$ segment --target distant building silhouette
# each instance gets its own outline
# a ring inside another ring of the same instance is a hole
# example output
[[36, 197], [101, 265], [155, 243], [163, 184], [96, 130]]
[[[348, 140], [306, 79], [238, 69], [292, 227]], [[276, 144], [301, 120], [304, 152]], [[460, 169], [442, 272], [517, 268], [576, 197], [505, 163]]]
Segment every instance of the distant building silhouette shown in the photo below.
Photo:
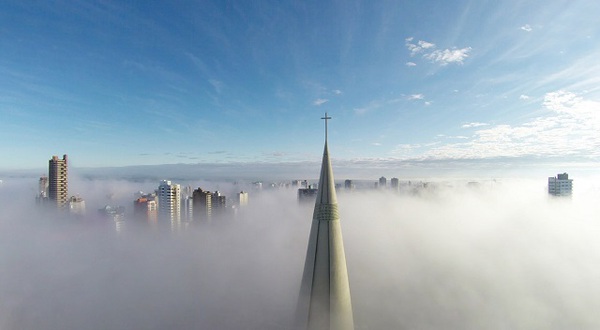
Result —
[[237, 199], [236, 201], [238, 206], [243, 207], [248, 205], [248, 193], [243, 191], [242, 191], [236, 195]]
[[314, 202], [316, 198], [318, 191], [318, 189], [314, 188], [313, 187], [309, 185], [308, 188], [299, 188], [298, 191], [298, 201], [301, 202]]
[[391, 188], [394, 190], [398, 190], [399, 188], [399, 179], [397, 178], [392, 178], [391, 181]]
[[48, 201], [48, 197], [49, 181], [47, 176], [43, 176], [39, 178], [38, 189], [38, 193], [36, 196], [36, 203], [40, 205], [46, 205]]
[[387, 179], [383, 176], [379, 178], [379, 181], [378, 188], [383, 189], [385, 189], [387, 185]]
[[346, 180], [345, 180], [344, 184], [344, 188], [347, 190], [353, 190], [355, 187], [352, 180], [348, 179]]
[[555, 196], [572, 196], [572, 181], [574, 180], [568, 178], [568, 173], [562, 173], [564, 174], [559, 174], [555, 177], [548, 177], [548, 194]]
[[71, 196], [68, 201], [69, 211], [72, 214], [76, 215], [81, 216], [85, 215], [86, 208], [85, 206], [85, 202], [82, 197], [76, 196]]
[[115, 221], [122, 221], [124, 220], [125, 208], [122, 206], [115, 206], [105, 205], [105, 206], [99, 209], [98, 208], [98, 213], [103, 217], [109, 218]]
[[55, 205], [59, 209], [66, 209], [68, 200], [68, 166], [67, 155], [65, 154], [61, 160], [57, 156], [53, 156], [49, 161], [48, 190], [48, 198], [51, 204]]
[[211, 197], [211, 201], [212, 215], [221, 215], [225, 212], [227, 204], [226, 203], [226, 196], [222, 195], [219, 191], [216, 191], [212, 193]]
[[46, 176], [42, 176], [39, 180], [39, 186], [38, 191], [39, 195], [43, 197], [47, 197], [48, 195], [49, 184], [48, 177]]

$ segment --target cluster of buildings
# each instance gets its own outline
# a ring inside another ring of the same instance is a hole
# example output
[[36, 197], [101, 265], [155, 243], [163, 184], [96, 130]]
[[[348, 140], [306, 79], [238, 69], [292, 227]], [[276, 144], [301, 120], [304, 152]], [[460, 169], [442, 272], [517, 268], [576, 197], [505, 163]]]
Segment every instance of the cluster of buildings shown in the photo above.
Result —
[[[349, 179], [345, 180], [343, 184], [335, 184], [336, 189], [348, 192], [365, 189], [370, 190], [384, 190], [396, 192], [402, 192], [412, 194], [416, 194], [427, 191], [433, 191], [445, 185], [439, 183], [402, 181], [394, 177], [388, 182], [387, 178], [382, 176], [376, 181], [354, 181]], [[572, 196], [573, 186], [573, 181], [566, 172], [553, 177], [548, 177], [548, 194], [552, 196]], [[318, 185], [310, 184], [306, 181], [293, 181], [291, 186], [299, 186], [298, 191], [298, 201], [303, 202], [314, 202], [318, 192]], [[481, 186], [479, 182], [468, 182], [467, 186], [472, 188]], [[446, 187], [452, 187], [452, 185], [446, 184]]]
[[[335, 184], [327, 144], [327, 120], [331, 118], [325, 114], [326, 125], [325, 146], [318, 188], [310, 185], [305, 181], [294, 181], [291, 186], [298, 186], [298, 200], [314, 200], [314, 212], [308, 240], [306, 256], [296, 314], [296, 327], [308, 329], [353, 329], [354, 325], [350, 289], [337, 200], [336, 189], [341, 187]], [[189, 186], [183, 193], [180, 185], [164, 179], [152, 194], [140, 193], [134, 203], [134, 215], [151, 220], [163, 218], [171, 219], [172, 223], [178, 223], [182, 220], [209, 221], [214, 215], [225, 211], [228, 200], [217, 191], [211, 192], [198, 188], [193, 190]], [[77, 205], [83, 205], [83, 200], [74, 196], [68, 199], [67, 180], [67, 155], [63, 159], [53, 156], [49, 164], [49, 176], [40, 178], [40, 192], [37, 199], [42, 203], [54, 205], [59, 209], [67, 208], [81, 212]], [[566, 172], [548, 179], [548, 193], [557, 196], [570, 196], [572, 192], [572, 181]], [[123, 215], [125, 208], [105, 206], [101, 211], [116, 218]], [[237, 205], [243, 206], [248, 204], [248, 194], [242, 191], [237, 196]], [[376, 188], [387, 188], [387, 179], [382, 176], [376, 184]], [[390, 188], [400, 189], [400, 181], [396, 178], [392, 178]], [[355, 186], [352, 180], [345, 180], [344, 187], [351, 191]]]
[[200, 221], [209, 222], [213, 217], [224, 215], [231, 211], [235, 211], [239, 208], [248, 205], [248, 193], [243, 191], [236, 194], [232, 205], [228, 204], [226, 196], [222, 195], [219, 191], [212, 192], [198, 188], [193, 191], [191, 187], [187, 187], [183, 192], [180, 184], [175, 184], [168, 180], [162, 180], [158, 187], [153, 193], [147, 194], [140, 192], [133, 203], [134, 216], [137, 218], [142, 218], [150, 221], [154, 221], [160, 218], [175, 221], [181, 220], [186, 221]]
[[[218, 191], [213, 192], [199, 188], [194, 190], [188, 186], [183, 191], [180, 185], [164, 179], [155, 191], [149, 194], [139, 193], [133, 203], [133, 213], [135, 218], [142, 219], [153, 222], [163, 219], [174, 221], [194, 221], [207, 222], [216, 217], [233, 212], [248, 204], [248, 193], [243, 191], [236, 194], [233, 199], [233, 203], [229, 206], [227, 198]], [[86, 211], [85, 201], [81, 197], [74, 195], [69, 197], [68, 190], [68, 159], [66, 154], [62, 158], [53, 155], [49, 161], [48, 176], [42, 176], [39, 180], [39, 189], [36, 197], [37, 203], [61, 210], [66, 210], [75, 215], [84, 215]], [[548, 178], [548, 194], [554, 196], [572, 196], [573, 180], [569, 178], [567, 172]], [[318, 186], [305, 181], [296, 180], [291, 183], [292, 188], [298, 187], [298, 201], [303, 202], [313, 202], [318, 194]], [[366, 186], [372, 189], [390, 189], [398, 192], [404, 186], [413, 187], [410, 181], [401, 183], [398, 178], [391, 178], [389, 185], [387, 178], [382, 176], [373, 184]], [[125, 211], [123, 206], [107, 206], [99, 210], [100, 213], [119, 221], [123, 221]], [[356, 189], [357, 185], [354, 181], [349, 179], [344, 181], [343, 187], [347, 192]], [[334, 188], [341, 189], [342, 184], [336, 184]]]
[[[218, 191], [211, 192], [198, 188], [194, 190], [188, 186], [183, 193], [180, 185], [164, 179], [153, 193], [145, 194], [140, 192], [133, 202], [133, 213], [136, 218], [147, 220], [151, 222], [163, 219], [174, 221], [208, 221], [214, 216], [219, 216], [248, 205], [248, 193], [243, 191], [235, 195], [232, 205], [228, 205], [227, 198]], [[62, 159], [54, 155], [49, 161], [48, 176], [40, 176], [38, 192], [36, 196], [36, 202], [41, 205], [63, 211], [67, 211], [74, 215], [82, 216], [86, 214], [85, 201], [79, 196], [68, 196], [68, 155], [63, 155]], [[112, 206], [108, 205], [98, 210], [100, 214], [118, 221], [124, 221], [125, 210], [124, 206]]]

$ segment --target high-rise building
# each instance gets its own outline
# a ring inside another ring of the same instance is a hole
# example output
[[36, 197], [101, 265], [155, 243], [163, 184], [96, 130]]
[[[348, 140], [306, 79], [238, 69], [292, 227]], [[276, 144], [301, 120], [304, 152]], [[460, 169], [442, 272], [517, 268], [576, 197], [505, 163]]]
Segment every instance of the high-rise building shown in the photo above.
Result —
[[354, 189], [354, 185], [352, 180], [348, 179], [346, 181], [345, 179], [344, 186], [346, 190], [352, 190]]
[[157, 192], [159, 215], [160, 218], [172, 220], [180, 220], [181, 211], [180, 194], [181, 189], [179, 184], [172, 184], [170, 180], [162, 180], [158, 188]]
[[379, 183], [378, 187], [381, 189], [385, 189], [387, 185], [387, 179], [383, 176], [379, 178]]
[[[309, 329], [354, 329], [353, 316], [349, 283], [336, 194], [333, 175], [327, 143], [327, 129], [318, 192], [314, 210], [301, 286], [297, 312], [297, 327]], [[326, 113], [325, 120], [330, 119]]]
[[242, 191], [236, 195], [237, 197], [237, 204], [241, 207], [247, 206], [248, 204], [248, 193], [243, 191]]
[[298, 189], [298, 201], [303, 203], [306, 202], [314, 202], [316, 198], [318, 191], [319, 190], [315, 188], [310, 185], [306, 188], [302, 188]]
[[564, 174], [559, 174], [555, 177], [548, 177], [548, 194], [555, 196], [572, 196], [572, 181], [574, 180], [568, 178], [568, 173], [562, 173]]
[[212, 195], [209, 191], [205, 191], [200, 188], [195, 189], [192, 195], [193, 203], [193, 216], [194, 220], [202, 221], [206, 221], [210, 220], [212, 213], [212, 199], [211, 195]]
[[397, 178], [392, 178], [391, 181], [391, 188], [394, 190], [398, 190], [399, 188], [399, 179]]
[[39, 196], [43, 197], [47, 197], [48, 195], [48, 190], [49, 186], [48, 177], [46, 176], [41, 176], [39, 180], [39, 185], [38, 192]]
[[155, 194], [140, 194], [142, 195], [133, 202], [134, 206], [134, 215], [136, 218], [145, 220], [151, 222], [156, 222], [158, 214], [158, 205]]
[[184, 195], [186, 196], [183, 196], [181, 201], [182, 209], [182, 218], [183, 220], [188, 222], [193, 220], [193, 197], [189, 195]]
[[67, 167], [68, 165], [66, 153], [61, 160], [57, 156], [53, 156], [49, 161], [48, 191], [48, 198], [51, 204], [55, 204], [58, 209], [67, 209], [68, 193], [68, 174]]
[[40, 205], [45, 205], [48, 201], [48, 189], [49, 185], [47, 176], [43, 176], [39, 178], [38, 194], [36, 196], [36, 203]]
[[226, 208], [226, 196], [222, 195], [219, 191], [212, 192], [211, 201], [212, 215], [221, 215], [225, 212]]
[[85, 206], [85, 202], [82, 197], [76, 196], [71, 196], [69, 199], [68, 203], [69, 207], [69, 212], [72, 214], [81, 216], [85, 215], [86, 208]]

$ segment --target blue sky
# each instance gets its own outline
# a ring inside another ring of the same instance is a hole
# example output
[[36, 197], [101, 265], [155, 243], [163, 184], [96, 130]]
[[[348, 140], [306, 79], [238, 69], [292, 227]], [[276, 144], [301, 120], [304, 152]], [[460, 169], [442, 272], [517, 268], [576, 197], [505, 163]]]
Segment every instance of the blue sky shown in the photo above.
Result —
[[464, 164], [499, 161], [505, 164], [541, 161], [598, 166], [600, 156], [600, 1], [471, 1], [142, 1], [129, 3], [105, 1], [68, 1], [46, 2], [4, 1], [0, 6], [0, 145], [3, 156], [0, 169], [44, 168], [51, 155], [67, 153], [75, 166], [90, 167], [187, 163], [243, 163], [318, 162], [322, 150], [323, 122], [319, 119], [326, 111], [334, 118], [330, 124], [330, 150], [335, 161], [351, 164], [396, 164], [402, 162]]

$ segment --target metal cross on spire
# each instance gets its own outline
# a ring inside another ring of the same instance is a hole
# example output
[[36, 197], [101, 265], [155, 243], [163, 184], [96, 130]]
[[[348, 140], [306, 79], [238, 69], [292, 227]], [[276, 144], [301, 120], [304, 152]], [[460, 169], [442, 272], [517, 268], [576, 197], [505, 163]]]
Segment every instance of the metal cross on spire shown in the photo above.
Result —
[[328, 125], [327, 120], [332, 119], [332, 118], [328, 116], [327, 111], [325, 114], [325, 117], [320, 118], [324, 120], [325, 120], [325, 140], [327, 143], [328, 133]]

